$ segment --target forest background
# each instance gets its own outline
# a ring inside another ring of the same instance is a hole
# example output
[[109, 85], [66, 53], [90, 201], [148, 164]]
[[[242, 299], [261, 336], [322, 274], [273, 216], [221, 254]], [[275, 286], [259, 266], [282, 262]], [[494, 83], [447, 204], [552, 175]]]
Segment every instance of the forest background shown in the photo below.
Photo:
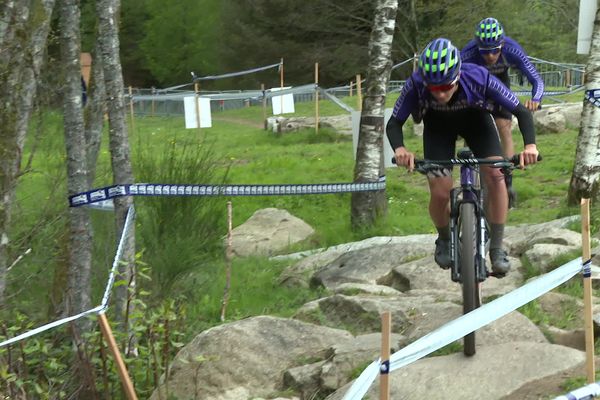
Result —
[[[167, 2], [156, 0], [122, 0], [120, 32], [121, 58], [125, 84], [135, 87], [165, 87], [190, 82], [192, 70], [197, 76], [216, 75], [275, 63], [284, 58], [286, 84], [296, 85], [314, 82], [314, 62], [320, 63], [320, 86], [330, 87], [347, 83], [366, 71], [369, 36], [373, 19], [374, 2], [355, 0], [245, 0], [182, 0]], [[464, 0], [399, 0], [392, 54], [394, 64], [410, 58], [434, 37], [442, 36], [450, 39], [461, 48], [473, 37], [475, 26], [480, 19], [493, 16], [503, 23], [507, 34], [521, 43], [529, 55], [552, 61], [584, 63], [587, 57], [576, 54], [576, 47], [579, 0], [500, 0], [496, 1]], [[248, 76], [202, 83], [205, 90], [254, 88], [265, 80], [260, 73]], [[84, 0], [82, 10], [82, 50], [92, 52], [94, 42], [93, 1]], [[391, 79], [403, 79], [411, 71], [409, 66], [394, 71]]]

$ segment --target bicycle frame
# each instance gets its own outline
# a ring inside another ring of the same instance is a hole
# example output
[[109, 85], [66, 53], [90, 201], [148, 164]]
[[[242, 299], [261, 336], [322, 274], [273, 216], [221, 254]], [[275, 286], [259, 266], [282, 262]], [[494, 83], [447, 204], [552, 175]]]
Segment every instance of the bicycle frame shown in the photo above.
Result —
[[488, 275], [485, 258], [485, 242], [487, 227], [483, 207], [483, 198], [480, 186], [480, 170], [478, 164], [461, 163], [460, 170], [460, 187], [456, 187], [451, 190], [450, 197], [450, 208], [451, 254], [453, 262], [451, 270], [451, 279], [455, 282], [462, 282], [460, 270], [460, 265], [461, 261], [458, 252], [459, 235], [461, 222], [460, 207], [465, 202], [474, 204], [477, 224], [476, 234], [477, 252], [475, 261], [477, 278], [478, 282], [483, 282]]

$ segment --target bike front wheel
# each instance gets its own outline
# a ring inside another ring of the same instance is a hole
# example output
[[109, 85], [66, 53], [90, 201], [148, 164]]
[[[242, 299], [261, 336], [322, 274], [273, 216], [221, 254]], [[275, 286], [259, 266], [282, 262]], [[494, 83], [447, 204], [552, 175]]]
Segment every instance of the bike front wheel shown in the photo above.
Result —
[[[463, 315], [479, 307], [480, 303], [479, 294], [479, 283], [477, 277], [475, 260], [477, 253], [477, 220], [475, 210], [475, 205], [471, 203], [463, 203], [460, 207], [460, 241], [460, 272], [462, 288], [463, 306]], [[464, 347], [463, 353], [467, 356], [471, 356], [476, 353], [475, 340], [475, 333], [474, 331], [463, 337]]]

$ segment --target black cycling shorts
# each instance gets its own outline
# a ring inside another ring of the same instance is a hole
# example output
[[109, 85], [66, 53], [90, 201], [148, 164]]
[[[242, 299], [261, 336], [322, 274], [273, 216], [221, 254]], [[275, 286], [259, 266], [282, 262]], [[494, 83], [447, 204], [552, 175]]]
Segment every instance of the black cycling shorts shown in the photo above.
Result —
[[459, 136], [464, 139], [476, 158], [483, 158], [503, 155], [496, 126], [490, 113], [479, 109], [470, 108], [456, 111], [443, 111], [427, 110], [424, 116], [423, 146], [425, 159], [434, 160], [445, 160], [455, 157], [456, 142]]

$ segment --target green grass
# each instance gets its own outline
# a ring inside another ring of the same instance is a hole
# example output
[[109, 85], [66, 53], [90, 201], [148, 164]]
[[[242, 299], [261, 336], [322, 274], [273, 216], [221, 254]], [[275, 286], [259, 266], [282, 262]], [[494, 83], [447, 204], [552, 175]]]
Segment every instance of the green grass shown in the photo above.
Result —
[[[334, 245], [373, 236], [404, 235], [435, 232], [427, 212], [428, 194], [426, 179], [421, 175], [398, 168], [388, 168], [387, 175], [388, 214], [375, 227], [355, 233], [350, 228], [350, 194], [216, 198], [206, 205], [201, 198], [135, 198], [140, 217], [137, 226], [138, 247], [143, 253], [143, 261], [156, 271], [154, 289], [163, 296], [174, 291], [184, 293], [189, 304], [191, 325], [197, 328], [218, 324], [224, 284], [223, 239], [227, 229], [226, 202], [232, 200], [234, 227], [243, 223], [257, 210], [268, 207], [283, 208], [310, 224], [317, 231], [312, 238], [288, 250], [293, 251]], [[200, 130], [185, 130], [183, 117], [138, 117], [130, 134], [134, 173], [138, 182], [229, 184], [309, 184], [351, 182], [353, 177], [352, 138], [323, 128], [318, 135], [311, 129], [277, 136], [262, 129], [262, 107], [250, 107], [239, 110], [214, 113], [213, 128]], [[66, 212], [64, 150], [60, 115], [51, 112], [42, 125], [45, 131], [36, 153], [31, 172], [22, 177], [18, 190], [18, 228], [14, 237], [22, 239], [14, 254], [25, 249], [27, 240], [36, 244], [33, 257], [23, 262], [23, 275], [41, 270], [41, 265], [55, 265], [64, 259], [64, 238], [61, 234], [64, 224], [56, 222], [30, 233], [39, 221], [60, 221]], [[518, 207], [510, 212], [508, 224], [539, 223], [580, 212], [578, 208], [568, 208], [565, 201], [575, 152], [576, 131], [568, 130], [561, 134], [538, 134], [538, 146], [545, 160], [525, 171], [515, 171], [514, 184], [519, 195]], [[288, 265], [253, 258], [235, 260], [227, 319], [267, 313], [289, 317], [300, 304], [319, 296], [318, 292], [280, 287], [276, 277]], [[114, 237], [111, 214], [94, 212], [96, 270], [105, 271], [114, 254]], [[113, 184], [105, 133], [95, 186], [99, 187]], [[320, 103], [320, 116], [343, 114], [343, 109], [323, 99]], [[413, 152], [422, 154], [421, 139], [408, 132], [404, 141]], [[296, 103], [296, 115], [314, 116], [314, 103]], [[23, 304], [34, 304], [42, 300], [23, 295]], [[104, 273], [98, 273], [96, 285], [98, 292], [103, 284]], [[397, 98], [395, 94], [387, 98], [387, 105], [391, 107]], [[514, 136], [518, 149], [523, 140], [515, 131]], [[347, 98], [346, 103], [356, 107], [356, 98]], [[172, 225], [166, 234], [160, 223]], [[27, 152], [31, 151], [32, 143], [28, 142]], [[199, 163], [203, 157], [210, 161]]]

